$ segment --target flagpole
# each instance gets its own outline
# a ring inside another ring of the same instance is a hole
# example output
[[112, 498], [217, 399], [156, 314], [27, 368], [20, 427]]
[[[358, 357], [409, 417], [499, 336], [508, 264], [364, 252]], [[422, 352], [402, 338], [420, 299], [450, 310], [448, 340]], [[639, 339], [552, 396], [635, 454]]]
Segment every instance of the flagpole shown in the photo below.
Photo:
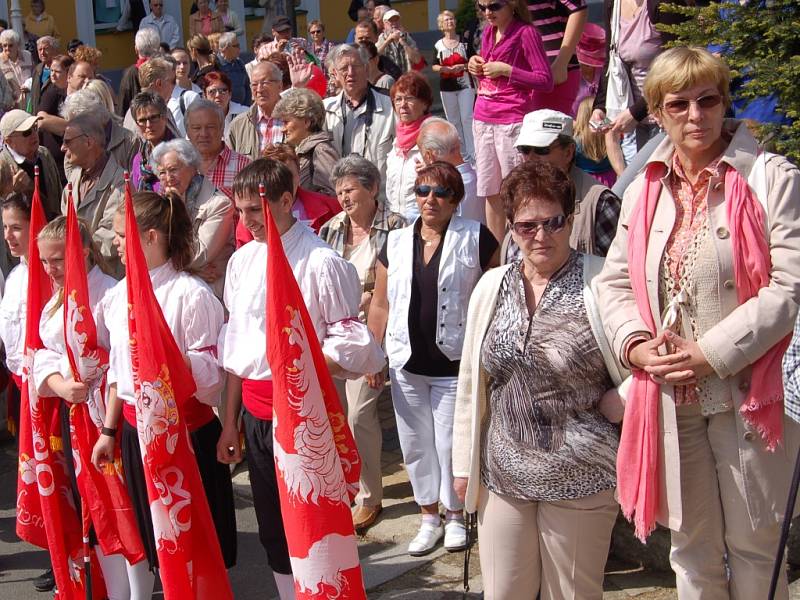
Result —
[[795, 505], [800, 484], [800, 448], [796, 456], [794, 471], [782, 524], [781, 534], [773, 568], [772, 576], [768, 596], [768, 600], [774, 600], [783, 563], [785, 547], [787, 542]]

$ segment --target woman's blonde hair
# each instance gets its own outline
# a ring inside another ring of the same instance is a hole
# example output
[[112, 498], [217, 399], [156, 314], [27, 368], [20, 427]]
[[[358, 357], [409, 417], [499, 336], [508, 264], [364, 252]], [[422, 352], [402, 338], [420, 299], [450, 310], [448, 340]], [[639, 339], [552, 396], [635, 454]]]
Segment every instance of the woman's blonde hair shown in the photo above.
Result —
[[219, 46], [220, 38], [222, 34], [221, 32], [215, 32], [208, 35], [207, 38], [213, 52], [219, 52]]
[[443, 10], [437, 17], [437, 26], [440, 31], [444, 31], [443, 28], [444, 19], [448, 17], [456, 18], [453, 12], [449, 10]]
[[668, 49], [657, 56], [651, 65], [643, 86], [643, 93], [651, 113], [660, 111], [665, 96], [669, 93], [676, 93], [703, 84], [714, 85], [722, 97], [725, 107], [730, 106], [730, 70], [724, 60], [712, 54], [702, 47], [680, 46]]
[[86, 83], [83, 89], [89, 90], [97, 94], [102, 103], [109, 111], [113, 115], [115, 112], [115, 108], [113, 92], [107, 83], [101, 79], [92, 79]]
[[[83, 249], [89, 249], [89, 253], [88, 257], [90, 268], [94, 266], [99, 266], [102, 271], [106, 272], [106, 262], [101, 254], [97, 245], [94, 241], [88, 225], [83, 219], [79, 218], [78, 225]], [[67, 220], [65, 216], [58, 216], [43, 227], [37, 236], [37, 242], [41, 241], [66, 242], [67, 228]], [[63, 287], [57, 293], [57, 300], [53, 308], [49, 311], [48, 316], [52, 317], [63, 304], [64, 296]]]
[[593, 110], [594, 96], [588, 96], [581, 101], [578, 108], [576, 118], [574, 122], [574, 137], [581, 147], [582, 153], [587, 157], [596, 162], [601, 161], [607, 157], [607, 152], [605, 138], [602, 133], [592, 130], [589, 125]]

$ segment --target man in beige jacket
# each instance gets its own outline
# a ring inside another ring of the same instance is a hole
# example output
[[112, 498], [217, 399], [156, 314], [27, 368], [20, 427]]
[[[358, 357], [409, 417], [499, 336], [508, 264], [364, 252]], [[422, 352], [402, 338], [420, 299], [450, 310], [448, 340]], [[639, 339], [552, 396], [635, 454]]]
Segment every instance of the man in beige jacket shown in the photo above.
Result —
[[283, 142], [282, 122], [272, 116], [272, 112], [280, 97], [282, 81], [282, 75], [278, 67], [270, 62], [261, 62], [253, 67], [251, 73], [250, 84], [253, 100], [253, 105], [248, 111], [237, 116], [231, 123], [227, 136], [226, 142], [231, 149], [240, 154], [248, 156], [253, 160], [260, 158], [263, 151], [268, 145]]

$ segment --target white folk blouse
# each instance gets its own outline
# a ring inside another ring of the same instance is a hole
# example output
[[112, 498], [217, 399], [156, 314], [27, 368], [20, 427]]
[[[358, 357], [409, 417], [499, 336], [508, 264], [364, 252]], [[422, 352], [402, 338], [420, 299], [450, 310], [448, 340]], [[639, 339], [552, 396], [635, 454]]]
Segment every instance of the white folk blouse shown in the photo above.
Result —
[[[180, 350], [189, 360], [197, 389], [195, 396], [199, 402], [212, 406], [219, 405], [225, 376], [217, 364], [217, 339], [224, 318], [222, 305], [207, 285], [196, 277], [184, 272], [178, 272], [170, 261], [149, 271], [155, 294], [166, 321]], [[135, 400], [129, 341], [128, 319], [127, 282], [124, 278], [101, 300], [97, 326], [100, 339], [106, 337], [110, 341], [108, 383], [117, 385], [117, 395], [129, 404], [134, 404]]]
[[[43, 348], [36, 351], [34, 356], [33, 379], [40, 396], [56, 396], [46, 383], [46, 378], [55, 373], [59, 373], [66, 379], [72, 378], [72, 374], [66, 353], [63, 321], [64, 317], [63, 304], [54, 312], [53, 308], [60, 295], [56, 293], [46, 304], [41, 316], [39, 330]], [[104, 273], [99, 267], [95, 266], [87, 274], [90, 309], [96, 322], [100, 303], [106, 293], [116, 285], [117, 281]], [[98, 330], [98, 344], [107, 345], [107, 340], [103, 340]]]
[[6, 365], [10, 372], [22, 376], [25, 329], [25, 322], [27, 302], [28, 268], [26, 263], [20, 263], [10, 272], [5, 284], [4, 294], [0, 306], [0, 338], [5, 348], [6, 356]]
[[[366, 373], [378, 372], [383, 368], [385, 359], [382, 351], [364, 324], [358, 320], [361, 286], [355, 267], [327, 245], [309, 228], [298, 221], [281, 238], [284, 250], [304, 299], [324, 354], [338, 364], [345, 371], [344, 378], [356, 378]], [[220, 336], [220, 360], [224, 369], [243, 379], [271, 380], [271, 371], [266, 358], [266, 282], [267, 244], [253, 240], [234, 253], [229, 262], [225, 281], [224, 302], [230, 314], [229, 319]]]

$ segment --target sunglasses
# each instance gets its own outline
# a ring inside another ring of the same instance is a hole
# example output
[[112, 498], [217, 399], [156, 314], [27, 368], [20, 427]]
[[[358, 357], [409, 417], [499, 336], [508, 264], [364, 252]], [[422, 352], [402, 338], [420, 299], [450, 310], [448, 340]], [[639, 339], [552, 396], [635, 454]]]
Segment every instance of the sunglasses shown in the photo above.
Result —
[[497, 12], [506, 6], [506, 3], [500, 2], [494, 2], [487, 5], [482, 4], [477, 2], [477, 7], [478, 11], [482, 13], [488, 11], [493, 13]]
[[696, 104], [701, 110], [707, 110], [718, 106], [722, 101], [722, 97], [716, 94], [699, 97], [695, 100], [681, 99], [672, 100], [664, 103], [663, 108], [667, 113], [673, 116], [678, 116], [686, 113], [689, 109], [692, 103]]
[[136, 123], [141, 126], [145, 126], [149, 123], [156, 123], [160, 121], [164, 118], [162, 114], [155, 114], [142, 117], [136, 120]]
[[566, 226], [567, 217], [563, 214], [546, 219], [537, 221], [518, 221], [512, 224], [513, 231], [522, 238], [531, 238], [536, 236], [540, 228], [547, 234], [552, 234], [561, 231]]
[[535, 146], [518, 146], [518, 151], [525, 156], [527, 156], [532, 153], [541, 156], [546, 156], [550, 154], [553, 148], [552, 146], [537, 147]]
[[313, 30], [309, 32], [312, 35], [321, 34], [324, 32], [321, 30]]
[[414, 188], [415, 195], [418, 197], [423, 197], [427, 198], [432, 191], [436, 198], [443, 199], [449, 198], [453, 196], [454, 192], [449, 188], [442, 186], [419, 185]]
[[25, 131], [19, 133], [21, 137], [27, 138], [34, 134], [38, 133], [38, 125], [34, 124], [31, 128]]

